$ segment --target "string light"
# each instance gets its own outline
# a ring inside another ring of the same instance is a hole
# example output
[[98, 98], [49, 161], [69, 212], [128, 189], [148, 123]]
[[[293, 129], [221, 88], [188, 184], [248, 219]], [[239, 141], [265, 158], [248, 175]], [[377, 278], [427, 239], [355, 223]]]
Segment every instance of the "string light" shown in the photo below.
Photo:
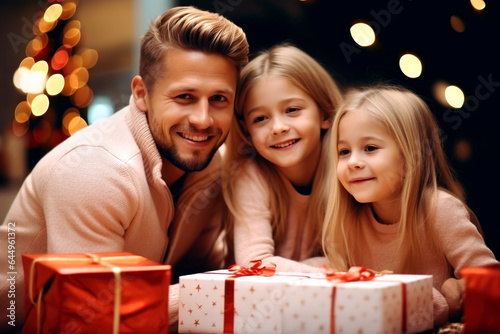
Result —
[[[54, 133], [54, 128], [59, 128], [68, 137], [88, 124], [81, 116], [81, 109], [86, 108], [91, 102], [93, 98], [93, 90], [88, 86], [89, 76], [89, 69], [95, 65], [98, 59], [98, 55], [96, 50], [86, 48], [79, 51], [75, 50], [81, 39], [81, 25], [80, 21], [72, 19], [77, 9], [78, 0], [64, 0], [50, 5], [33, 21], [33, 32], [35, 36], [26, 45], [25, 52], [26, 56], [20, 63], [13, 76], [13, 82], [15, 87], [26, 95], [25, 101], [19, 102], [14, 111], [14, 119], [12, 126], [15, 134], [19, 136], [26, 135], [31, 127], [37, 143], [47, 143], [49, 139]], [[71, 114], [64, 113], [63, 117], [54, 117], [55, 114], [63, 112], [59, 107], [64, 105], [64, 110], [70, 110]], [[43, 118], [36, 124], [30, 124], [31, 118]], [[54, 124], [55, 119], [62, 120], [60, 125]], [[73, 104], [69, 109], [66, 104]], [[54, 29], [61, 26], [63, 29]], [[71, 120], [73, 125], [69, 126]]]

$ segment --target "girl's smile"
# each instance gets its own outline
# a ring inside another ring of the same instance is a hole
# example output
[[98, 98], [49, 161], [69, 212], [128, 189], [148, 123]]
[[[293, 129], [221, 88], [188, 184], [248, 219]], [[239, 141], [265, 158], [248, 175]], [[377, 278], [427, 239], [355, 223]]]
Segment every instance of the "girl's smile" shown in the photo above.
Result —
[[290, 148], [294, 146], [300, 139], [293, 139], [291, 140], [284, 141], [270, 146], [273, 148], [281, 149]]
[[301, 89], [291, 83], [289, 79], [275, 75], [266, 75], [258, 80], [248, 92], [243, 108], [244, 125], [250, 136], [254, 147], [261, 156], [273, 164], [295, 185], [306, 185], [311, 183], [318, 163], [321, 149], [321, 130], [329, 128], [331, 124], [331, 120], [323, 120], [322, 114], [314, 100]]

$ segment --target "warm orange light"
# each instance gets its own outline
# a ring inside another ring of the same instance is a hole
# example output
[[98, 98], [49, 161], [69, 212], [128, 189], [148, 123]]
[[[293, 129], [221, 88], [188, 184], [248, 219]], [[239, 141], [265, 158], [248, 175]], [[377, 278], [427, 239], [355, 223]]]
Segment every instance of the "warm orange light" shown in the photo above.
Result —
[[34, 24], [36, 24], [40, 33], [46, 33], [52, 30], [56, 26], [57, 22], [57, 21], [48, 22], [42, 17]]
[[21, 123], [20, 123], [15, 120], [13, 120], [12, 125], [12, 130], [15, 136], [20, 137], [26, 134], [28, 130], [29, 126], [29, 122]]
[[43, 19], [47, 22], [53, 22], [58, 20], [62, 13], [63, 9], [63, 7], [59, 4], [53, 4], [47, 8], [44, 14]]
[[96, 50], [92, 49], [84, 49], [81, 53], [82, 62], [82, 66], [88, 69], [92, 68], [97, 62], [98, 58], [98, 53]]
[[460, 33], [465, 31], [465, 25], [461, 18], [455, 15], [453, 15], [450, 20], [450, 24], [453, 29], [457, 32], [461, 32]]
[[482, 0], [470, 0], [471, 4], [475, 10], [483, 10], [486, 6], [485, 2]]
[[15, 111], [15, 120], [19, 123], [24, 123], [28, 121], [31, 115], [31, 108], [27, 101], [22, 101], [16, 106]]
[[54, 55], [51, 60], [51, 67], [55, 70], [60, 70], [65, 67], [69, 60], [69, 55], [67, 50], [63, 48], [60, 48]]
[[73, 104], [77, 107], [82, 108], [86, 107], [89, 105], [93, 98], [93, 91], [86, 85], [81, 88], [75, 91], [73, 95], [71, 95], [71, 99]]
[[68, 132], [72, 135], [78, 131], [86, 127], [87, 125], [86, 121], [82, 118], [79, 116], [75, 116], [70, 122], [68, 128]]
[[73, 47], [77, 45], [80, 40], [81, 36], [80, 30], [76, 28], [72, 28], [65, 32], [63, 36], [63, 42], [64, 46], [69, 47]]
[[62, 5], [63, 10], [60, 18], [62, 20], [66, 20], [72, 17], [76, 11], [76, 7], [77, 7], [76, 1], [72, 0], [66, 0]]

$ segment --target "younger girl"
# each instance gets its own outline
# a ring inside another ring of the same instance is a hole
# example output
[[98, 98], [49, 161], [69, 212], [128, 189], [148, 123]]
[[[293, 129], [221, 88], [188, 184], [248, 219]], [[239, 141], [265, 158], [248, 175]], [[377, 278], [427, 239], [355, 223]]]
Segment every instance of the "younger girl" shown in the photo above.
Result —
[[227, 144], [226, 169], [229, 180], [223, 188], [226, 202], [230, 212], [229, 247], [234, 246], [234, 262], [246, 266], [253, 260], [262, 260], [264, 264], [271, 262], [276, 264], [279, 271], [297, 271], [308, 272], [318, 270], [319, 263], [325, 263], [325, 257], [310, 259], [321, 254], [321, 225], [324, 211], [323, 174], [319, 169], [323, 135], [331, 126], [333, 116], [341, 99], [340, 90], [326, 70], [314, 59], [296, 47], [289, 45], [278, 45], [260, 54], [242, 70], [235, 108], [236, 116]]
[[461, 305], [462, 282], [456, 280], [462, 267], [497, 263], [493, 254], [484, 243], [476, 217], [465, 204], [463, 191], [453, 176], [440, 143], [438, 126], [424, 101], [409, 91], [402, 88], [387, 86], [380, 86], [350, 92], [337, 114], [332, 129], [332, 137], [326, 139], [326, 146], [337, 153], [332, 162], [330, 180], [326, 179], [327, 184], [331, 184], [323, 235], [324, 249], [332, 267], [343, 271], [354, 265], [362, 266], [375, 270], [391, 270], [397, 273], [433, 275], [434, 288], [435, 324], [441, 324], [447, 321], [447, 317], [459, 314]]

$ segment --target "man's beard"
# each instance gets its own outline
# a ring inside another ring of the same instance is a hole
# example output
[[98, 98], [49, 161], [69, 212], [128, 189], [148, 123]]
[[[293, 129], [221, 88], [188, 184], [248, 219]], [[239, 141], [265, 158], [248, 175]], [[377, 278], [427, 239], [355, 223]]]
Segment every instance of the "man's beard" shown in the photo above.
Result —
[[190, 159], [183, 159], [179, 154], [177, 149], [174, 144], [168, 147], [160, 146], [158, 143], [157, 146], [159, 153], [176, 167], [183, 171], [188, 172], [193, 172], [200, 171], [206, 168], [209, 164], [217, 151], [218, 147], [214, 147], [204, 160], [200, 155], [200, 151], [194, 151]]

